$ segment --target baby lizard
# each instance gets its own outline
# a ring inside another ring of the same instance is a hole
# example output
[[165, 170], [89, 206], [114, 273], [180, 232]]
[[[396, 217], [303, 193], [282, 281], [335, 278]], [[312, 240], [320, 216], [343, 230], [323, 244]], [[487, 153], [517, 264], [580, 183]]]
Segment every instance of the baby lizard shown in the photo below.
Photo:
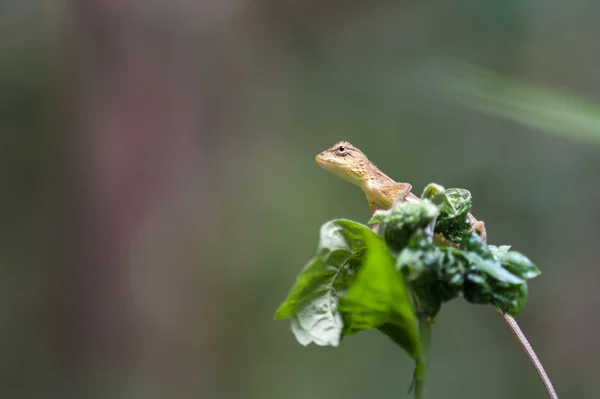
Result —
[[[335, 145], [315, 156], [316, 162], [324, 169], [360, 187], [366, 195], [372, 213], [378, 208], [389, 209], [398, 201], [410, 201], [417, 202], [421, 200], [411, 192], [412, 186], [408, 183], [401, 183], [397, 182], [379, 170], [366, 156], [363, 152], [346, 141], [339, 141]], [[478, 232], [484, 242], [487, 238], [487, 233], [483, 222], [476, 219], [469, 212], [468, 217], [471, 225], [471, 229]]]

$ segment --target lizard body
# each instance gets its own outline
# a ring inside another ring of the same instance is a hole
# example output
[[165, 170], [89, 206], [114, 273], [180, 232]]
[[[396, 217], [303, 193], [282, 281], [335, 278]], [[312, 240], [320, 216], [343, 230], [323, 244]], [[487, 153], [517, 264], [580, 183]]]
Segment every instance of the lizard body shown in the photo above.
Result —
[[[411, 192], [412, 186], [408, 183], [397, 182], [379, 170], [367, 157], [363, 152], [346, 141], [339, 141], [335, 145], [315, 156], [316, 162], [324, 169], [360, 187], [367, 198], [372, 213], [378, 208], [389, 209], [398, 201], [408, 201], [417, 202], [421, 199]], [[483, 222], [479, 221], [469, 213], [468, 215], [472, 230], [476, 230], [484, 241], [487, 237], [486, 230]]]

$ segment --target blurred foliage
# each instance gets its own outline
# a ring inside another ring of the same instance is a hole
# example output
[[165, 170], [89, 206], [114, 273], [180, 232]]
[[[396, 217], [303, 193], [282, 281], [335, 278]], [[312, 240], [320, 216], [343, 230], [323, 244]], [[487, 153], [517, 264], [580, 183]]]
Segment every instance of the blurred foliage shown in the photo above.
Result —
[[600, 145], [600, 104], [595, 102], [578, 98], [574, 96], [542, 88], [483, 69], [458, 63], [448, 71], [448, 75], [444, 79], [446, 94], [458, 102], [478, 111], [495, 116], [503, 117], [507, 119], [544, 132], [553, 133], [569, 139], [581, 140], [596, 145]]

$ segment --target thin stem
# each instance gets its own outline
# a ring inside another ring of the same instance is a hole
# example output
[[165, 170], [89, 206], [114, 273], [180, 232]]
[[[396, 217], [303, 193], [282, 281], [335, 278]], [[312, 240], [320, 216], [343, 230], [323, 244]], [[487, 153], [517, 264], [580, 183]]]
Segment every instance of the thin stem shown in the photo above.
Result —
[[414, 395], [414, 399], [424, 399], [425, 385], [426, 364], [418, 361], [415, 368], [415, 376]]
[[419, 312], [419, 336], [422, 347], [421, 348], [421, 352], [419, 358], [416, 363], [414, 375], [414, 399], [424, 399], [425, 385], [426, 373], [428, 365], [428, 356], [431, 332], [431, 327], [426, 314]]
[[538, 357], [514, 318], [510, 315], [503, 312], [498, 308], [496, 308], [497, 311], [501, 316], [526, 353], [529, 358], [546, 389], [549, 397], [552, 399], [559, 399], [551, 381]]

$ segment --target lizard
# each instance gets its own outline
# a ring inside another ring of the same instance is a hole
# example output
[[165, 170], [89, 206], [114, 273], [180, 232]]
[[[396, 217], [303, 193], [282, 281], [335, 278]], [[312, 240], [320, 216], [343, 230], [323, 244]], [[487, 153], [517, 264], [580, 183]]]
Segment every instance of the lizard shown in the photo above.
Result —
[[[403, 182], [397, 182], [378, 169], [361, 150], [346, 141], [339, 141], [328, 149], [318, 154], [315, 158], [316, 162], [324, 169], [361, 188], [368, 200], [371, 212], [375, 212], [378, 207], [388, 209], [398, 202], [406, 201], [419, 202], [420, 198], [411, 192], [412, 188], [411, 184]], [[558, 399], [556, 392], [540, 361], [514, 318], [497, 308], [495, 308], [521, 345], [535, 368], [551, 399]], [[488, 239], [484, 223], [476, 219], [472, 214], [468, 213], [469, 222], [471, 226], [471, 231], [476, 231], [484, 242]], [[444, 245], [456, 245], [441, 236]]]
[[[388, 209], [398, 202], [408, 201], [413, 202], [419, 202], [420, 198], [411, 192], [413, 185], [403, 182], [397, 182], [377, 168], [362, 151], [347, 141], [339, 141], [328, 149], [318, 154], [315, 158], [317, 164], [326, 170], [361, 188], [367, 198], [372, 213], [379, 208]], [[468, 213], [469, 222], [471, 226], [471, 231], [476, 231], [484, 242], [488, 239], [484, 223], [476, 219], [472, 214]]]

